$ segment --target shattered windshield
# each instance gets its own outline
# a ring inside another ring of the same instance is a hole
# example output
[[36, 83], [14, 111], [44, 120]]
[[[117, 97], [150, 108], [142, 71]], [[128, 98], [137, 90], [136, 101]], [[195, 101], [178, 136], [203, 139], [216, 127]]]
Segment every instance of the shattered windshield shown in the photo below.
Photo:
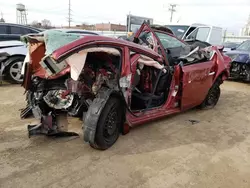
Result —
[[244, 42], [236, 48], [237, 50], [244, 51], [250, 51], [250, 40]]
[[165, 49], [170, 48], [184, 47], [187, 45], [183, 43], [177, 39], [176, 38], [164, 33], [159, 32], [155, 32], [155, 33], [158, 37], [162, 44]]
[[176, 26], [171, 25], [173, 26], [169, 25], [167, 25], [167, 27], [171, 29], [174, 33], [174, 34], [176, 37], [181, 39], [186, 32], [188, 30], [189, 26], [178, 26], [180, 25]]

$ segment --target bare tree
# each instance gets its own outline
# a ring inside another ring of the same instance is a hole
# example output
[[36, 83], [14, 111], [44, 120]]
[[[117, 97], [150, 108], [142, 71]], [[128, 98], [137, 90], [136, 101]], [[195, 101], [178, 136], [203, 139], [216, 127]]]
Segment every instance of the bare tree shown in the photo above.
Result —
[[1, 17], [0, 21], [1, 23], [5, 23], [5, 21], [3, 17], [3, 13], [1, 11]]
[[46, 19], [43, 19], [41, 22], [41, 26], [46, 29], [52, 28], [51, 27], [51, 21]]
[[40, 23], [36, 20], [34, 20], [31, 24], [31, 26], [36, 27], [41, 27], [41, 23]]
[[5, 23], [5, 20], [2, 18], [0, 18], [0, 23]]

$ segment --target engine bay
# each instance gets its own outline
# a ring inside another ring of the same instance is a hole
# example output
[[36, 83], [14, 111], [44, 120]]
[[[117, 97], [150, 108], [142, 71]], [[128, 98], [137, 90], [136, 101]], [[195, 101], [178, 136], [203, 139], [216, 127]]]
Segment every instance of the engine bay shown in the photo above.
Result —
[[111, 88], [116, 86], [117, 80], [117, 75], [119, 68], [120, 60], [120, 56], [116, 56], [105, 52], [90, 52], [87, 54], [85, 66], [79, 76], [79, 80], [73, 80], [69, 73], [53, 80], [36, 77], [32, 78], [32, 86], [31, 88], [32, 98], [29, 102], [32, 106], [36, 106], [36, 114], [38, 114], [38, 118], [40, 118], [41, 114], [46, 114], [52, 111], [57, 110], [68, 111], [70, 115], [75, 116], [82, 116], [83, 111], [87, 111], [88, 107], [91, 102], [95, 97], [101, 87], [106, 87]]

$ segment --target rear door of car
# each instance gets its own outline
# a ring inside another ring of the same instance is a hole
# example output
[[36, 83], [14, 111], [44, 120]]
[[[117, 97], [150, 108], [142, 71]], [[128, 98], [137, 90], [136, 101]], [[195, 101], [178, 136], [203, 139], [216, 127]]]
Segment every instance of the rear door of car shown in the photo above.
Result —
[[182, 90], [181, 109], [183, 110], [191, 108], [201, 104], [205, 98], [207, 94], [213, 83], [214, 77], [216, 74], [216, 64], [215, 60], [208, 60], [210, 61], [203, 62], [187, 65], [181, 67], [182, 69]]

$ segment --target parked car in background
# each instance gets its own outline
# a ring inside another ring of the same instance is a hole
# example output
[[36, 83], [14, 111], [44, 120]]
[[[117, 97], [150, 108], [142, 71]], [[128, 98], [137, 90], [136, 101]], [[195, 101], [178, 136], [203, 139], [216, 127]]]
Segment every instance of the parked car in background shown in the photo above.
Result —
[[236, 42], [225, 42], [222, 44], [224, 47], [223, 52], [227, 52], [233, 50], [234, 50], [242, 43]]
[[181, 39], [190, 44], [196, 41], [206, 42], [207, 44], [214, 45], [221, 45], [222, 43], [222, 37], [223, 35], [222, 28], [218, 27], [201, 24], [194, 24], [190, 25], [165, 25], [172, 30], [177, 38]]
[[31, 33], [38, 33], [42, 31], [42, 29], [40, 29], [29, 26], [17, 24], [7, 23], [0, 23], [0, 41], [7, 41], [20, 40], [20, 36], [25, 35]]
[[23, 77], [22, 79], [21, 71], [22, 65], [26, 55], [27, 51], [26, 45], [23, 42], [16, 40], [12, 41], [0, 41], [0, 81], [4, 79], [11, 83], [22, 83]]
[[[84, 122], [84, 141], [88, 143], [94, 148], [103, 150], [112, 146], [118, 138], [121, 132], [125, 134], [129, 132], [129, 128], [141, 124], [172, 114], [178, 113], [197, 106], [204, 108], [211, 108], [216, 105], [220, 97], [220, 86], [229, 74], [229, 66], [230, 58], [222, 54], [215, 46], [202, 49], [198, 47], [194, 49], [168, 32], [160, 28], [154, 29], [144, 23], [135, 35], [133, 42], [101, 36], [85, 36], [75, 40], [68, 35], [47, 31], [41, 36], [31, 35], [23, 37], [26, 42], [31, 44], [30, 54], [32, 61], [25, 65], [25, 75], [23, 87], [30, 93], [28, 97], [34, 116], [41, 121], [38, 125], [28, 125], [28, 136], [41, 135], [76, 135], [71, 132], [67, 132], [67, 114], [74, 114], [79, 113]], [[41, 42], [44, 37], [48, 39], [44, 45], [35, 45]]]
[[22, 82], [22, 78], [21, 71], [23, 61], [27, 52], [26, 45], [20, 41], [20, 36], [25, 35], [31, 33], [38, 33], [42, 31], [41, 29], [36, 28], [28, 26], [16, 24], [6, 23], [0, 23], [0, 79], [4, 79], [11, 83], [20, 83]]
[[230, 52], [224, 53], [228, 56], [231, 57], [232, 61], [231, 64], [230, 73], [230, 77], [233, 78], [237, 79], [241, 79], [245, 81], [250, 81], [250, 40], [246, 40], [238, 46], [233, 50], [229, 51]]

